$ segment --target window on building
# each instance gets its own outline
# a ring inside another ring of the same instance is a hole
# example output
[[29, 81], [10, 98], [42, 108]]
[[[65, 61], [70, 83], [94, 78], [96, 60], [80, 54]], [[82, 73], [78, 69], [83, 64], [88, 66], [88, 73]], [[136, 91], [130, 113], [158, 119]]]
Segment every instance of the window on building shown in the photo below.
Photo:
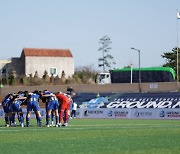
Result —
[[57, 74], [57, 68], [53, 67], [51, 67], [50, 70], [50, 74], [54, 76], [58, 75]]

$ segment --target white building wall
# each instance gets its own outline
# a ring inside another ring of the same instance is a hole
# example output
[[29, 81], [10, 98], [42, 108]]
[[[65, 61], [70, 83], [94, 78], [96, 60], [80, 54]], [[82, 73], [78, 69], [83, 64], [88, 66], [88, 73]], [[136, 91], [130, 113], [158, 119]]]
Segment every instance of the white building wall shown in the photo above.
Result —
[[2, 76], [2, 70], [5, 69], [6, 69], [6, 72], [7, 74], [10, 68], [9, 67], [11, 63], [11, 60], [0, 60], [0, 76]]
[[31, 73], [34, 77], [35, 71], [37, 71], [40, 78], [44, 75], [44, 71], [46, 70], [47, 71], [49, 76], [51, 76], [50, 72], [50, 68], [57, 68], [57, 74], [60, 78], [63, 70], [64, 70], [66, 79], [69, 75], [71, 77], [74, 73], [74, 59], [71, 57], [33, 57], [27, 56], [25, 59], [25, 72], [26, 76], [29, 76]]

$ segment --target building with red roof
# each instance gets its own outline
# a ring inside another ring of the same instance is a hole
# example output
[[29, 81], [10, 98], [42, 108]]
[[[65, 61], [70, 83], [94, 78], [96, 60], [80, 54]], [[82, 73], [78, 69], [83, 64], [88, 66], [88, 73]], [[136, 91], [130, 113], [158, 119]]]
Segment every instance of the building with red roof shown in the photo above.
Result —
[[[24, 75], [28, 76], [30, 75], [34, 76], [36, 70], [40, 78], [41, 77], [43, 76], [46, 70], [49, 76], [54, 75], [52, 76], [57, 76], [61, 77], [63, 71], [65, 73], [65, 77], [67, 78], [72, 76], [74, 73], [74, 61], [73, 56], [70, 50], [68, 49], [53, 49], [33, 48], [23, 48], [21, 55], [19, 58], [13, 58], [11, 59], [11, 63], [8, 63], [0, 68], [2, 71], [0, 72], [4, 72], [8, 73], [8, 71], [12, 68], [15, 70], [17, 75]], [[1, 65], [1, 61], [0, 63]]]

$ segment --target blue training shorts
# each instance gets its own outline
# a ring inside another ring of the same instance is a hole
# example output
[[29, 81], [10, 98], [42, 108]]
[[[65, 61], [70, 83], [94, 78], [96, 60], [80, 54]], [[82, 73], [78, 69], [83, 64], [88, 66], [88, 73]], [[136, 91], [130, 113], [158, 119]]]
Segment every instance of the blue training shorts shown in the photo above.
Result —
[[27, 108], [28, 113], [30, 111], [34, 111], [35, 112], [40, 111], [40, 109], [39, 105], [37, 101], [30, 101], [29, 103], [28, 101]]

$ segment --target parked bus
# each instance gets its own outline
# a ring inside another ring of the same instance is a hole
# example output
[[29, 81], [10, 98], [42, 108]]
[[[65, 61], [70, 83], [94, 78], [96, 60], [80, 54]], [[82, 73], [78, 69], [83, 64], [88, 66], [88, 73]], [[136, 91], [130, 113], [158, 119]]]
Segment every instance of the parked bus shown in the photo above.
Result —
[[[99, 73], [97, 77], [97, 82], [98, 84], [117, 83], [138, 83], [139, 81], [139, 68], [121, 68], [123, 69], [118, 69], [112, 70], [108, 73]], [[145, 68], [140, 68], [141, 80], [142, 83], [155, 82], [174, 82], [176, 77], [175, 72], [172, 68], [168, 67], [149, 67]]]

